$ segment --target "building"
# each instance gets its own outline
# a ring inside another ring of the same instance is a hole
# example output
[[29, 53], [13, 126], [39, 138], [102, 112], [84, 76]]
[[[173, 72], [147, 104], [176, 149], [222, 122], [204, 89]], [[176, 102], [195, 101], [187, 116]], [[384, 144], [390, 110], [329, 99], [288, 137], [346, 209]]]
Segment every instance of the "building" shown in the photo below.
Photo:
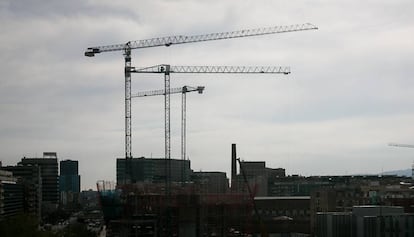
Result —
[[412, 167], [411, 172], [411, 179], [414, 180], [414, 162], [413, 162], [412, 166], [411, 169]]
[[414, 236], [414, 214], [405, 214], [402, 207], [378, 206], [355, 206], [352, 212], [322, 212], [317, 214], [316, 230], [315, 235], [317, 237], [349, 237], [347, 236], [364, 237], [393, 236], [397, 237]]
[[240, 164], [240, 172], [244, 172], [244, 173], [247, 177], [251, 177], [258, 176], [266, 175], [266, 171], [265, 162], [263, 161], [241, 161]]
[[117, 184], [120, 185], [130, 183], [142, 182], [159, 183], [165, 182], [166, 178], [166, 167], [169, 165], [171, 168], [171, 182], [185, 182], [189, 181], [192, 171], [190, 168], [190, 160], [184, 160], [172, 159], [168, 160], [161, 158], [146, 158], [142, 157], [140, 158], [134, 158], [130, 159], [120, 158], [117, 159], [116, 167], [117, 175]]
[[333, 186], [332, 181], [327, 178], [317, 177], [306, 177], [294, 175], [293, 176], [283, 177], [272, 177], [268, 179], [268, 196], [310, 196], [311, 192], [314, 190], [325, 187], [329, 187]]
[[9, 217], [19, 214], [24, 213], [24, 208], [23, 203], [24, 205], [23, 194], [23, 185], [18, 182], [17, 178], [13, 177], [13, 173], [8, 171], [0, 170], [0, 220]]
[[99, 196], [98, 191], [95, 191], [91, 189], [87, 190], [81, 191], [80, 196], [80, 205], [81, 205], [83, 210], [87, 211], [99, 209], [102, 207], [99, 207]]
[[200, 192], [202, 193], [219, 194], [219, 193], [223, 194], [228, 192], [229, 188], [229, 181], [227, 177], [225, 172], [193, 172], [191, 179], [199, 188], [200, 186]]
[[11, 171], [14, 177], [18, 178], [18, 182], [22, 184], [23, 188], [23, 202], [24, 212], [29, 214], [33, 214], [39, 218], [41, 217], [42, 195], [42, 182], [40, 168], [38, 165], [18, 165], [14, 166], [8, 166], [2, 167], [3, 170]]
[[[263, 161], [240, 161], [240, 172], [235, 177], [232, 182], [232, 190], [238, 192], [247, 192], [247, 189], [250, 188], [254, 195], [259, 196], [281, 196], [283, 195], [270, 195], [272, 180], [277, 179], [283, 179], [285, 176], [285, 169], [281, 168], [270, 168], [266, 167], [266, 163]], [[287, 194], [283, 196], [292, 196], [292, 195]], [[250, 187], [246, 187], [248, 182]], [[299, 196], [304, 196], [302, 195], [296, 195]], [[307, 193], [303, 195], [308, 195]]]
[[393, 236], [414, 236], [414, 214], [408, 214], [404, 213], [404, 209], [402, 207], [380, 206], [355, 206], [353, 209], [353, 214], [355, 218], [356, 226], [356, 237]]
[[315, 234], [314, 237], [348, 237], [355, 236], [355, 221], [351, 212], [322, 212], [317, 214]]
[[63, 160], [59, 162], [60, 164], [60, 176], [67, 175], [79, 175], [78, 161], [74, 160]]
[[242, 236], [241, 233], [251, 233], [253, 230], [251, 197], [247, 194], [228, 193], [226, 194], [211, 194], [199, 193], [197, 188], [192, 188], [192, 183], [183, 186], [178, 183], [171, 186], [171, 196], [165, 196], [164, 184], [148, 183], [136, 183], [123, 185], [121, 189], [107, 189], [108, 185], [104, 182], [100, 182], [98, 186], [99, 193], [107, 229], [108, 236], [192, 236]]
[[[232, 144], [231, 149], [231, 192], [248, 192], [248, 188], [252, 192], [251, 195], [262, 196], [269, 196], [269, 185], [273, 179], [281, 178], [286, 176], [285, 169], [281, 168], [270, 168], [266, 167], [265, 161], [242, 161], [237, 158], [236, 144]], [[237, 172], [237, 162], [239, 165], [239, 172]], [[272, 195], [275, 196], [281, 196], [279, 195]]]
[[40, 170], [41, 183], [42, 201], [42, 214], [43, 212], [47, 213], [56, 209], [59, 202], [58, 168], [57, 155], [55, 152], [43, 152], [43, 158], [28, 158], [24, 157], [18, 164], [18, 166], [38, 166]]
[[[255, 197], [254, 200], [257, 212], [253, 217], [255, 233], [260, 233], [261, 228], [270, 235], [275, 236], [279, 235], [284, 236], [290, 236], [302, 234], [302, 236], [309, 236], [310, 232], [310, 196], [295, 196], [293, 197]], [[262, 223], [259, 223], [259, 216]]]
[[78, 170], [78, 161], [70, 160], [64, 160], [60, 162], [60, 168], [59, 185], [60, 199], [60, 203], [66, 206], [71, 204], [75, 205], [79, 203], [80, 185], [80, 176]]
[[[311, 224], [312, 230], [315, 230], [315, 225], [318, 212], [341, 213], [353, 212], [354, 206], [374, 205], [391, 206], [399, 206], [403, 207], [405, 213], [414, 213], [414, 190], [411, 188], [412, 184], [408, 182], [409, 178], [402, 179], [401, 177], [391, 176], [331, 176], [317, 178], [321, 181], [329, 182], [330, 185], [322, 186], [311, 191]], [[335, 216], [331, 218], [337, 218]]]
[[270, 168], [266, 167], [266, 163], [263, 161], [241, 161], [240, 164], [240, 173], [244, 172], [244, 173], [248, 178], [251, 177], [263, 176], [270, 177], [285, 177], [285, 169], [281, 168]]

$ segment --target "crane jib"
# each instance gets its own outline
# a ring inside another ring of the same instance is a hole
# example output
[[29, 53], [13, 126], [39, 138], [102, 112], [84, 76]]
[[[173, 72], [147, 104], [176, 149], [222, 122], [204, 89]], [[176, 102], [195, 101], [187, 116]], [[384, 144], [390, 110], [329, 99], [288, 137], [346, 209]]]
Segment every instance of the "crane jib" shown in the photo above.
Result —
[[176, 44], [193, 43], [198, 42], [245, 37], [271, 34], [291, 32], [309, 30], [315, 30], [319, 28], [310, 23], [305, 23], [303, 24], [299, 24], [284, 26], [278, 26], [261, 28], [242, 30], [227, 32], [205, 34], [188, 36], [178, 35], [180, 36], [173, 36], [154, 38], [134, 41], [130, 41], [125, 44], [118, 44], [102, 46], [90, 47], [84, 52], [85, 56], [92, 57], [98, 53], [114, 51], [122, 51], [127, 49], [135, 49], [152, 47], [169, 46]]
[[264, 73], [269, 74], [290, 74], [290, 67], [286, 66], [170, 66], [168, 70], [166, 65], [154, 65], [156, 66], [138, 68], [140, 67], [132, 67], [128, 68], [129, 72], [134, 73], [168, 73], [186, 73], [226, 73], [239, 74], [237, 73], [244, 74], [242, 73], [255, 74], [259, 73], [262, 74]]

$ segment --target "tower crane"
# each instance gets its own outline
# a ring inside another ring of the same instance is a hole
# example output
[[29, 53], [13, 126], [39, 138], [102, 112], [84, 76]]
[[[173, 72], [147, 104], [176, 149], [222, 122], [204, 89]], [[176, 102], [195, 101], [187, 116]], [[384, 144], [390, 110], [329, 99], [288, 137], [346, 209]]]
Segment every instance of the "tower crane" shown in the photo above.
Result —
[[171, 159], [170, 132], [170, 96], [171, 92], [170, 85], [170, 73], [209, 73], [242, 74], [284, 74], [286, 75], [290, 73], [290, 67], [275, 66], [277, 67], [271, 66], [173, 66], [166, 64], [152, 66], [140, 68], [134, 67], [130, 67], [129, 70], [132, 73], [159, 73], [164, 74], [164, 86], [165, 94], [164, 92], [165, 114], [165, 159]]
[[414, 145], [404, 144], [392, 143], [387, 144], [390, 146], [401, 147], [410, 148], [414, 148]]
[[[184, 87], [175, 88], [171, 88], [169, 94], [173, 94], [180, 93], [182, 94], [182, 98], [181, 121], [181, 158], [183, 162], [186, 158], [186, 94], [190, 92], [197, 92], [200, 94], [202, 94], [205, 88], [204, 86], [193, 87], [189, 86], [182, 86]], [[160, 89], [162, 90], [158, 90], [139, 92], [131, 95], [131, 98], [142, 97], [162, 95], [166, 95], [166, 90], [164, 89]], [[184, 182], [185, 173], [184, 162], [182, 164], [182, 169], [181, 173], [182, 177], [182, 182]]]
[[[389, 146], [401, 147], [406, 148], [414, 148], [414, 145], [406, 144], [392, 143], [388, 143]], [[414, 163], [413, 161], [412, 168], [412, 178], [414, 181]]]
[[148, 39], [134, 41], [130, 41], [126, 43], [101, 46], [88, 47], [84, 53], [84, 55], [88, 57], [93, 57], [97, 54], [106, 52], [119, 51], [123, 51], [124, 53], [125, 68], [124, 72], [125, 80], [125, 158], [132, 158], [131, 149], [131, 103], [131, 72], [127, 69], [131, 67], [131, 51], [135, 49], [139, 49], [152, 47], [169, 46], [177, 44], [193, 43], [207, 41], [227, 39], [238, 38], [271, 34], [301, 31], [319, 29], [311, 23], [305, 23], [303, 24], [299, 24], [284, 26], [278, 26], [252, 29], [226, 32], [205, 34], [188, 36], [172, 36]]
[[[290, 73], [290, 67], [272, 66], [173, 66], [166, 64], [152, 66], [139, 68], [135, 67], [129, 67], [125, 69], [132, 73], [157, 73], [164, 74], [164, 86], [165, 126], [165, 183], [166, 187], [165, 191], [167, 200], [166, 201], [168, 207], [171, 196], [171, 156], [170, 133], [170, 96], [171, 92], [170, 85], [170, 73], [203, 73], [218, 74], [216, 73], [233, 74], [282, 74], [286, 75]], [[171, 223], [169, 215], [167, 212], [167, 227]]]

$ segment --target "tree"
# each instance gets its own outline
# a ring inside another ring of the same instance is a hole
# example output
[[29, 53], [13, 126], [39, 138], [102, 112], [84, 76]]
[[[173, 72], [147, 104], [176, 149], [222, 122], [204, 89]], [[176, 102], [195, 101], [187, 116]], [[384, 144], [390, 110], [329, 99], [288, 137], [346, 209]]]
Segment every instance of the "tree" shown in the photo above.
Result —
[[47, 231], [42, 231], [38, 229], [38, 222], [35, 216], [22, 214], [17, 216], [11, 217], [0, 221], [0, 236], [5, 237], [28, 237], [26, 236], [35, 237], [55, 237], [54, 233]]

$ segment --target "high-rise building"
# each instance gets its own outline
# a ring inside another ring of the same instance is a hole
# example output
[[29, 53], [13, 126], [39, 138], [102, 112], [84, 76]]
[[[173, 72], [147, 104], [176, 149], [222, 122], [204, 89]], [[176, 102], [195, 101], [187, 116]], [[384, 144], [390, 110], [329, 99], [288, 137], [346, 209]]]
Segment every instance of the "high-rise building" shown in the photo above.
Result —
[[59, 188], [60, 192], [64, 191], [68, 191], [76, 193], [80, 193], [80, 176], [78, 172], [78, 161], [70, 160], [62, 160], [64, 161], [60, 161], [60, 169]]
[[78, 172], [78, 161], [72, 160], [64, 160], [60, 162], [60, 171], [59, 182], [60, 200], [61, 204], [65, 205], [72, 204], [77, 204], [78, 202], [80, 190], [80, 176]]
[[38, 166], [40, 170], [41, 181], [42, 199], [42, 208], [46, 208], [45, 212], [52, 210], [56, 208], [59, 201], [58, 171], [57, 153], [53, 152], [43, 152], [43, 158], [28, 158], [24, 157], [17, 165], [26, 166]]
[[8, 171], [0, 170], [0, 220], [8, 217], [23, 213], [24, 210], [23, 205], [24, 204], [23, 197], [23, 188], [22, 184], [17, 182], [17, 178], [13, 177], [13, 173]]
[[10, 166], [2, 167], [2, 169], [12, 172], [14, 177], [18, 178], [18, 182], [23, 185], [23, 202], [24, 212], [29, 214], [33, 214], [39, 218], [41, 217], [42, 191], [42, 181], [41, 177], [40, 168], [38, 165], [18, 165], [14, 166]]

